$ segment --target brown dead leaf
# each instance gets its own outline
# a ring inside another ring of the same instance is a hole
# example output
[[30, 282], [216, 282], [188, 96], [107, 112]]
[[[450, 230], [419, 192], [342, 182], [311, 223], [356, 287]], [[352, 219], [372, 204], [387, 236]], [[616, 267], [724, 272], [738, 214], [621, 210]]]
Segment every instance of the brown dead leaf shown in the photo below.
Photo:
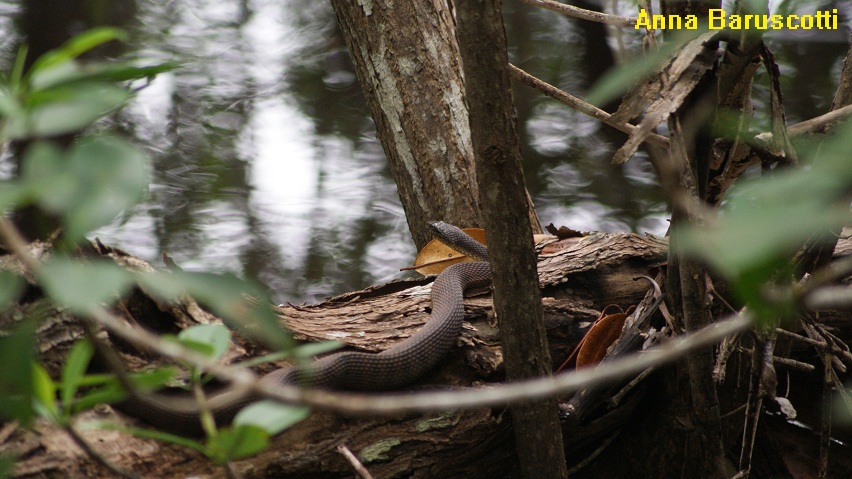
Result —
[[[439, 273], [448, 267], [456, 263], [474, 261], [475, 260], [453, 249], [436, 239], [433, 239], [421, 250], [415, 259], [414, 264], [414, 269], [421, 274], [426, 275]], [[486, 244], [484, 229], [478, 228], [468, 228], [462, 230], [467, 234], [482, 244]]]
[[605, 316], [595, 323], [586, 334], [577, 354], [576, 364], [576, 368], [594, 365], [600, 363], [609, 348], [619, 336], [628, 314], [620, 312]]

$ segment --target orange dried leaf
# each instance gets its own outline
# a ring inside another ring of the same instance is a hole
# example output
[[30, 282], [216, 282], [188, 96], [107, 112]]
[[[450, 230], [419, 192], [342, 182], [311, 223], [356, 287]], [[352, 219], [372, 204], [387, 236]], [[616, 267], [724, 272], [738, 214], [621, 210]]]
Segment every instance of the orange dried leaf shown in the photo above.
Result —
[[612, 345], [619, 336], [621, 332], [628, 314], [626, 313], [615, 313], [603, 317], [592, 326], [585, 336], [577, 354], [576, 363], [576, 368], [593, 365], [600, 363], [604, 357], [608, 348]]
[[[475, 261], [475, 260], [453, 249], [436, 239], [429, 242], [419, 253], [415, 259], [414, 264], [415, 270], [424, 275], [437, 274], [453, 264], [466, 261]], [[485, 235], [485, 231], [480, 228], [468, 228], [462, 230], [467, 234], [482, 244], [486, 244]]]

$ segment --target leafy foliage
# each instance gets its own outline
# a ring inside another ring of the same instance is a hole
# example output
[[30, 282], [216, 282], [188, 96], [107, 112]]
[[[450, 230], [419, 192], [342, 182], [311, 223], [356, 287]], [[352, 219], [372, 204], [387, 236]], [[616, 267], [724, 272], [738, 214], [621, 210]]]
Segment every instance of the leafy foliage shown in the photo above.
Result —
[[797, 248], [811, 238], [837, 230], [852, 220], [847, 197], [852, 188], [852, 170], [848, 166], [848, 139], [852, 133], [852, 124], [846, 124], [819, 147], [803, 151], [802, 158], [810, 164], [808, 168], [780, 171], [734, 186], [719, 217], [710, 219], [703, 225], [690, 225], [674, 232], [677, 246], [685, 253], [700, 257], [726, 277], [740, 298], [751, 305], [761, 318], [786, 317], [793, 311], [792, 294], [775, 294], [768, 298], [766, 287], [790, 272], [790, 258]]
[[[106, 42], [126, 38], [124, 31], [99, 27], [76, 36], [60, 48], [38, 58], [27, 72], [22, 71], [28, 49], [21, 47], [11, 72], [0, 80], [0, 143], [26, 139], [30, 143], [22, 158], [19, 178], [0, 182], [0, 210], [3, 214], [31, 204], [61, 219], [66, 250], [137, 203], [147, 192], [149, 162], [145, 153], [121, 137], [107, 133], [88, 133], [94, 122], [124, 106], [133, 94], [129, 82], [143, 80], [176, 67], [170, 63], [142, 66], [126, 62], [79, 62], [79, 56]], [[318, 347], [300, 352], [288, 334], [281, 330], [264, 290], [230, 275], [176, 272], [132, 273], [109, 261], [72, 258], [58, 249], [42, 263], [36, 280], [53, 303], [83, 317], [119, 299], [137, 284], [167, 302], [189, 294], [244, 333], [282, 351], [258, 362], [292, 354], [301, 358]], [[17, 330], [0, 338], [0, 360], [9, 374], [0, 375], [0, 416], [29, 424], [36, 413], [66, 428], [73, 414], [99, 403], [121, 400], [127, 394], [115, 376], [107, 374], [85, 374], [95, 351], [88, 341], [79, 341], [69, 353], [56, 383], [34, 358], [35, 332], [40, 317], [25, 317]], [[247, 411], [234, 427], [217, 430], [210, 417], [206, 444], [162, 433], [131, 432], [193, 447], [220, 463], [256, 453], [267, 446], [269, 436], [306, 417], [308, 409], [265, 404]], [[174, 340], [213, 359], [220, 358], [230, 344], [231, 333], [222, 325], [202, 325], [184, 330]], [[25, 282], [16, 272], [0, 271], [0, 309], [12, 308], [24, 289]], [[175, 378], [174, 367], [129, 376], [132, 383], [143, 390], [158, 388]], [[70, 133], [79, 135], [71, 146], [63, 150], [53, 140], [53, 136]], [[193, 371], [193, 381], [203, 381], [201, 371]]]

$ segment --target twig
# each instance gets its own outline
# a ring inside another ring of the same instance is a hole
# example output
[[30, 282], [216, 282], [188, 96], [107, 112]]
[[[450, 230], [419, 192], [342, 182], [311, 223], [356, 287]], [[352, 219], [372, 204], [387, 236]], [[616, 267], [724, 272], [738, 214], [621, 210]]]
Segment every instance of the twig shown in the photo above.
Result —
[[67, 425], [64, 429], [78, 446], [90, 457], [96, 462], [108, 470], [113, 474], [126, 478], [135, 479], [141, 479], [141, 477], [137, 475], [119, 468], [109, 461], [98, 452], [94, 450], [86, 440], [71, 426]]
[[[786, 367], [807, 373], [811, 373], [815, 371], [816, 367], [812, 364], [774, 355], [772, 357], [772, 362]], [[736, 349], [738, 352], [750, 355], [753, 353], [753, 349], [740, 347]]]
[[[821, 420], [819, 458], [818, 475], [818, 479], [826, 479], [828, 472], [829, 451], [831, 439], [831, 422], [832, 412], [831, 395], [833, 380], [833, 373], [831, 353], [826, 351], [822, 356], [824, 364], [823, 393], [822, 403], [823, 403]], [[844, 387], [840, 383], [839, 387]]]
[[799, 123], [791, 126], [787, 128], [788, 136], [796, 136], [817, 131], [830, 124], [843, 119], [847, 116], [852, 115], [852, 105], [848, 105], [838, 109], [830, 111], [824, 114]]
[[591, 10], [584, 9], [574, 6], [561, 3], [551, 0], [521, 0], [521, 2], [531, 5], [536, 6], [577, 18], [601, 23], [626, 27], [634, 27], [637, 21], [636, 17], [628, 17], [608, 14]]
[[350, 451], [346, 445], [341, 444], [336, 447], [337, 452], [341, 454], [350, 464], [357, 474], [363, 479], [373, 479], [373, 477], [363, 464], [359, 461], [357, 457]]
[[604, 451], [621, 433], [624, 429], [621, 429], [608, 436], [595, 450], [582, 460], [574, 465], [568, 472], [569, 477], [571, 477], [590, 463]]
[[751, 462], [755, 438], [759, 420], [763, 394], [761, 390], [761, 376], [763, 371], [764, 363], [762, 359], [765, 342], [759, 335], [755, 335], [755, 343], [751, 357], [751, 366], [749, 378], [749, 389], [747, 398], [743, 431], [741, 451], [739, 461], [739, 469], [748, 476], [751, 470]]
[[841, 310], [849, 310], [852, 306], [852, 287], [848, 286], [826, 286], [814, 290], [805, 298], [805, 305], [808, 309], [816, 311], [832, 309]]
[[[263, 384], [257, 381], [256, 375], [246, 369], [220, 365], [175, 343], [161, 341], [159, 337], [140, 328], [134, 328], [102, 307], [93, 307], [88, 315], [108, 330], [130, 343], [213, 374], [230, 383], [238, 391], [252, 391], [266, 398], [286, 403], [309, 405], [321, 409], [350, 414], [390, 414], [404, 412], [429, 412], [456, 408], [471, 409], [517, 403], [576, 391], [619, 379], [642, 371], [648, 368], [677, 360], [689, 352], [715, 343], [727, 336], [749, 328], [753, 321], [750, 314], [733, 315], [727, 319], [653, 349], [594, 367], [554, 377], [545, 377], [514, 383], [497, 385], [487, 389], [475, 388], [463, 388], [452, 391], [423, 392], [413, 395], [409, 393], [383, 394], [347, 393], [302, 389], [296, 386]], [[8, 220], [0, 219], [0, 237], [31, 271], [40, 271], [40, 264], [26, 251], [26, 244]]]
[[232, 462], [228, 461], [225, 465], [225, 469], [228, 479], [240, 479], [244, 476], [237, 470]]
[[823, 286], [834, 283], [852, 274], [852, 256], [848, 256], [844, 258], [830, 263], [815, 271], [807, 280], [802, 282], [794, 291], [796, 299], [804, 298], [815, 290]]
[[618, 406], [627, 394], [631, 391], [654, 371], [655, 367], [649, 367], [643, 371], [633, 379], [608, 401], [609, 403], [608, 408], [612, 409]]
[[[790, 138], [816, 132], [823, 131], [827, 126], [845, 119], [847, 116], [852, 115], [852, 105], [848, 105], [838, 109], [830, 111], [824, 114], [788, 127], [787, 134]], [[758, 142], [767, 144], [771, 143], [773, 135], [771, 132], [762, 132], [754, 137]]]
[[830, 351], [834, 354], [841, 356], [848, 361], [852, 362], [852, 353], [851, 353], [840, 348], [833, 344], [822, 342], [779, 328], [777, 328], [775, 333], [809, 345], [821, 351]]
[[[514, 65], [510, 63], [509, 72], [511, 77], [526, 85], [531, 87], [564, 104], [625, 133], [632, 134], [638, 127], [629, 123], [616, 122], [611, 120], [612, 115], [590, 103], [567, 93], [533, 76]], [[670, 144], [669, 139], [656, 133], [651, 133], [646, 138], [646, 142], [666, 149]]]
[[10, 421], [2, 426], [0, 429], [0, 444], [5, 443], [8, 439], [14, 432], [19, 426], [18, 421]]
[[[731, 334], [744, 330], [752, 324], [752, 317], [746, 313], [713, 324], [703, 329], [637, 355], [630, 355], [618, 360], [565, 374], [513, 383], [496, 385], [484, 390], [476, 388], [462, 388], [452, 391], [423, 392], [416, 394], [386, 394], [382, 395], [347, 393], [330, 394], [317, 391], [303, 391], [302, 396], [306, 403], [321, 408], [349, 414], [388, 414], [394, 412], [429, 412], [455, 408], [470, 409], [502, 405], [550, 396], [565, 394], [616, 380], [642, 371], [652, 366], [656, 366], [673, 361], [696, 349], [708, 346]], [[290, 392], [296, 388], [270, 387], [264, 385], [260, 390], [267, 397], [287, 402], [291, 402], [298, 397]]]

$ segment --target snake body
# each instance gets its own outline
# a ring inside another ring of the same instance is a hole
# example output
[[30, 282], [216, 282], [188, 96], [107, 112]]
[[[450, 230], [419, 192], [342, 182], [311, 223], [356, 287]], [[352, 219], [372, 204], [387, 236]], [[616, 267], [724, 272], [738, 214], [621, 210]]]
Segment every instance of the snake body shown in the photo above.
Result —
[[[411, 383], [433, 368], [445, 357], [460, 333], [464, 316], [463, 290], [471, 286], [487, 284], [491, 278], [491, 270], [487, 260], [487, 249], [454, 226], [441, 222], [429, 224], [437, 239], [479, 261], [458, 263], [445, 269], [434, 282], [431, 295], [432, 308], [429, 320], [416, 333], [386, 350], [375, 354], [349, 351], [332, 354], [301, 367], [280, 368], [262, 377], [260, 382], [271, 386], [296, 384], [320, 389], [370, 391], [394, 390]], [[187, 435], [200, 435], [202, 431], [199, 419], [199, 406], [193, 397], [185, 392], [179, 395], [168, 395], [161, 393], [136, 394], [115, 405], [118, 409], [163, 429]], [[229, 423], [240, 409], [259, 398], [253, 394], [227, 389], [221, 392], [209, 395], [205, 400], [218, 425]]]

